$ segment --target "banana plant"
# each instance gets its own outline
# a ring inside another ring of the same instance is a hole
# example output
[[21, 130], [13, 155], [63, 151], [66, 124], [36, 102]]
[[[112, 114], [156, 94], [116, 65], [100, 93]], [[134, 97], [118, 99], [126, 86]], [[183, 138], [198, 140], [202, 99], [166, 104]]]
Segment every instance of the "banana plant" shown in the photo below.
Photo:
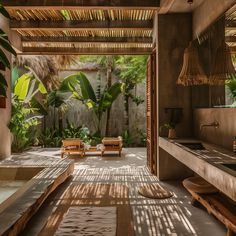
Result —
[[[6, 68], [10, 69], [11, 67], [10, 62], [6, 54], [3, 50], [3, 49], [9, 53], [14, 55], [15, 57], [16, 55], [16, 53], [11, 44], [6, 33], [1, 29], [0, 30], [0, 70], [5, 71]], [[7, 97], [7, 89], [8, 85], [5, 77], [3, 73], [1, 71], [0, 73], [0, 96]], [[8, 13], [1, 3], [0, 4], [0, 14], [9, 19], [10, 17]]]
[[124, 84], [119, 82], [114, 83], [111, 87], [107, 88], [100, 92], [100, 96], [96, 98], [96, 93], [93, 88], [86, 76], [83, 73], [79, 72], [79, 73], [71, 75], [65, 78], [62, 83], [61, 88], [62, 90], [71, 92], [73, 98], [83, 102], [88, 109], [93, 110], [95, 115], [96, 115], [97, 121], [97, 133], [101, 134], [100, 133], [100, 125], [103, 113], [104, 113], [111, 107], [113, 103], [122, 92], [124, 87]]
[[14, 96], [16, 96], [19, 101], [24, 103], [25, 104], [29, 104], [35, 96], [36, 94], [40, 93], [44, 95], [45, 94], [47, 94], [47, 91], [44, 85], [41, 80], [40, 80], [36, 74], [31, 68], [27, 67], [27, 68], [29, 71], [29, 72], [24, 74], [18, 79], [17, 80], [14, 86]]
[[12, 99], [12, 115], [11, 120], [8, 126], [13, 136], [12, 149], [15, 152], [22, 152], [30, 145], [34, 142], [31, 135], [32, 129], [39, 124], [42, 117], [41, 115], [37, 115], [38, 109], [32, 106], [33, 101], [39, 103], [35, 96], [38, 94], [43, 94], [43, 95], [47, 94], [46, 89], [43, 84], [40, 80], [36, 75], [32, 69], [28, 68], [29, 72], [23, 75], [17, 79], [13, 87], [13, 91], [14, 91]]

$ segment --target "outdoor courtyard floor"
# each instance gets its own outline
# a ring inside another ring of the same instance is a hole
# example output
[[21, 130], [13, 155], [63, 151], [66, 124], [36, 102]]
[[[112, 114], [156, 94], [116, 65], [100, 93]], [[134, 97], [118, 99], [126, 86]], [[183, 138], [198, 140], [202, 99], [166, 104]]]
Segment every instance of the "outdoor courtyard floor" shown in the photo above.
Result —
[[[21, 235], [28, 236], [38, 235], [50, 217], [62, 203], [63, 195], [69, 186], [79, 186], [85, 184], [119, 184], [128, 186], [128, 197], [131, 208], [134, 231], [136, 236], [179, 235], [219, 236], [226, 235], [226, 231], [223, 225], [217, 221], [214, 217], [209, 215], [204, 209], [195, 208], [190, 204], [191, 198], [187, 191], [182, 187], [181, 182], [174, 181], [162, 182], [161, 184], [170, 190], [174, 192], [174, 196], [170, 199], [160, 200], [149, 199], [141, 196], [137, 193], [138, 187], [143, 183], [159, 183], [158, 179], [154, 176], [150, 174], [146, 166], [146, 148], [125, 148], [122, 153], [122, 157], [118, 157], [113, 155], [109, 155], [102, 157], [92, 155], [87, 157], [81, 158], [78, 156], [74, 156], [75, 164], [75, 168], [74, 175], [52, 193], [34, 217], [30, 221]], [[60, 158], [60, 149], [44, 149], [30, 152], [31, 155], [36, 155]], [[79, 221], [78, 217], [75, 221]]]

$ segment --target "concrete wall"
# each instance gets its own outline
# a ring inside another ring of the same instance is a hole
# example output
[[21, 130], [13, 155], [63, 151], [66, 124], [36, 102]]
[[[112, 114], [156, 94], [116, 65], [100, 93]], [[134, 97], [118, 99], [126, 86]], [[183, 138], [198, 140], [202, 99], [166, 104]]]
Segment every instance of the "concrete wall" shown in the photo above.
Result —
[[236, 0], [206, 0], [194, 11], [193, 16], [193, 38], [197, 38], [198, 37], [215, 21], [220, 17], [231, 7], [236, 3]]
[[[202, 140], [221, 146], [227, 149], [232, 150], [232, 142], [235, 135], [236, 137], [236, 109], [234, 108], [213, 108], [209, 109], [196, 109], [194, 112], [194, 126], [195, 136]], [[220, 127], [216, 129], [211, 127], [204, 127], [200, 132], [200, 125], [203, 124], [209, 124], [213, 122], [215, 121], [219, 122]]]
[[[204, 41], [199, 44], [197, 44], [198, 46], [199, 59], [202, 67], [204, 71], [209, 78], [213, 71], [214, 71], [214, 67], [216, 55], [217, 50], [223, 41], [225, 41], [225, 17], [223, 16], [211, 25], [206, 34], [208, 37]], [[225, 105], [225, 90], [224, 86], [215, 86], [204, 85], [200, 86], [194, 86], [191, 88], [192, 92], [192, 108], [205, 108], [212, 107], [218, 105]]]
[[[4, 109], [0, 108], [0, 159], [3, 159], [11, 155], [11, 135], [7, 125], [9, 123], [11, 115], [11, 89], [10, 91], [11, 85], [11, 74], [9, 70], [4, 71], [6, 72], [2, 72], [7, 80], [8, 84], [7, 101], [6, 108]], [[8, 20], [4, 17], [0, 15], [0, 28], [3, 29], [9, 36], [9, 24]], [[8, 59], [11, 60], [11, 57], [8, 53]]]
[[170, 114], [165, 112], [165, 108], [183, 108], [183, 115], [181, 123], [177, 125], [176, 129], [179, 136], [183, 137], [187, 137], [192, 135], [192, 125], [191, 96], [191, 91], [189, 87], [185, 87], [177, 85], [176, 82], [182, 67], [183, 61], [183, 56], [185, 48], [189, 45], [192, 37], [192, 33], [191, 14], [168, 14], [164, 15], [159, 15], [158, 19], [158, 74], [159, 92], [158, 90], [159, 98], [159, 126], [169, 122]]
[[[158, 68], [157, 72], [158, 80], [158, 108], [159, 126], [169, 122], [170, 114], [165, 112], [165, 108], [182, 108], [183, 115], [181, 123], [176, 126], [178, 137], [189, 137], [193, 135], [192, 122], [191, 92], [190, 87], [184, 87], [175, 84], [177, 80], [182, 66], [184, 50], [189, 44], [192, 38], [192, 20], [191, 14], [174, 14], [158, 15], [158, 47], [157, 51], [158, 59]], [[159, 153], [157, 157], [157, 175], [160, 180], [175, 179], [178, 177], [182, 178], [183, 177], [182, 173], [189, 173], [189, 170], [184, 166], [175, 160], [165, 151], [159, 148]], [[173, 172], [168, 171], [171, 166], [175, 167]]]

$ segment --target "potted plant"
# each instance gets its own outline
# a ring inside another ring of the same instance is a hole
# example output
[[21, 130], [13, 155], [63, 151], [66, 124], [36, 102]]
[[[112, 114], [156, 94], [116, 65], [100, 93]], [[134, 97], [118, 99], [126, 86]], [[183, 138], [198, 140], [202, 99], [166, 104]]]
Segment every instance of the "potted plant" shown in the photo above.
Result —
[[231, 80], [227, 80], [225, 84], [226, 84], [228, 97], [230, 97], [232, 102], [233, 103], [229, 106], [232, 107], [236, 107], [236, 78], [235, 78]]
[[160, 127], [160, 131], [161, 133], [163, 129], [167, 129], [168, 131], [168, 137], [169, 139], [173, 139], [177, 138], [175, 126], [175, 124], [171, 123], [167, 123], [163, 125]]

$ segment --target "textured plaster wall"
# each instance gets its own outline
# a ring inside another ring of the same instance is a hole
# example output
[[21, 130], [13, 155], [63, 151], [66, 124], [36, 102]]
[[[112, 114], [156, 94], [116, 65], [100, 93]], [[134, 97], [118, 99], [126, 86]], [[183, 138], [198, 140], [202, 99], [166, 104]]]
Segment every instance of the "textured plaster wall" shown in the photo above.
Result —
[[176, 84], [179, 75], [182, 67], [184, 50], [189, 44], [192, 38], [192, 33], [191, 14], [173, 14], [159, 15], [158, 18], [158, 73], [158, 77], [159, 89], [158, 94], [159, 98], [159, 127], [169, 122], [170, 118], [170, 112], [165, 112], [165, 108], [182, 108], [182, 117], [181, 121], [176, 128], [178, 137], [188, 137], [192, 135], [192, 121], [191, 98], [191, 92], [189, 87], [184, 87]]
[[206, 30], [209, 26], [221, 16], [232, 6], [236, 4], [236, 0], [205, 0], [201, 6], [196, 9], [193, 14], [193, 38], [196, 38], [200, 36], [202, 32]]
[[[194, 112], [194, 126], [195, 136], [202, 140], [221, 146], [227, 149], [232, 150], [232, 144], [233, 140], [236, 135], [236, 122], [235, 124], [236, 116], [236, 109], [234, 108], [209, 108], [207, 109], [196, 109]], [[207, 127], [203, 127], [200, 131], [200, 125], [203, 124], [210, 124], [216, 121], [219, 123], [219, 128]]]

